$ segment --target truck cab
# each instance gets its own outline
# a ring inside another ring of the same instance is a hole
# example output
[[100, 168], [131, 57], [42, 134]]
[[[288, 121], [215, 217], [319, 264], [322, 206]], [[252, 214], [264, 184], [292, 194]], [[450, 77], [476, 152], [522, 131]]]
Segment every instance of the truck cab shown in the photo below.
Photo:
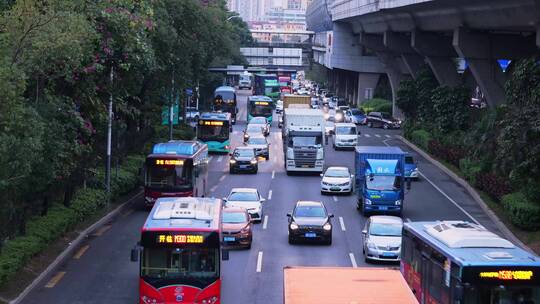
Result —
[[395, 214], [401, 216], [403, 208], [405, 192], [405, 188], [410, 189], [410, 180], [405, 178], [405, 174], [404, 165], [406, 152], [404, 152], [398, 147], [388, 147], [356, 146], [355, 156], [356, 186], [358, 198], [357, 207], [366, 216], [372, 213]]

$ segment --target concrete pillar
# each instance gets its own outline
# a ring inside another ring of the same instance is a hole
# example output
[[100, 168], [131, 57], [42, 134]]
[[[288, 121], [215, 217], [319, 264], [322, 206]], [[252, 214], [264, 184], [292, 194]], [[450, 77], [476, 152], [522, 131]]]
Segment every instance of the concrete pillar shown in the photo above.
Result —
[[365, 101], [373, 96], [376, 87], [380, 77], [380, 74], [374, 73], [358, 73], [358, 77], [357, 96], [358, 104], [362, 104]]
[[388, 31], [386, 31], [383, 36], [383, 45], [389, 50], [395, 53], [400, 55], [404, 63], [407, 70], [413, 78], [416, 78], [423, 67], [425, 63], [424, 58], [420, 55], [412, 48], [411, 43], [411, 38], [405, 34]]
[[417, 31], [413, 31], [411, 34], [411, 45], [414, 50], [424, 57], [440, 85], [453, 86], [459, 84], [459, 77], [456, 65], [453, 60], [457, 55], [452, 46], [452, 38], [436, 34]]
[[413, 78], [416, 79], [418, 76], [420, 72], [424, 67], [425, 66], [425, 62], [423, 57], [417, 54], [402, 54], [401, 57], [407, 69]]
[[397, 92], [399, 88], [400, 82], [406, 78], [403, 74], [400, 69], [400, 63], [396, 58], [393, 53], [385, 52], [377, 52], [377, 55], [381, 61], [385, 66], [387, 76], [388, 76], [392, 92], [392, 98], [393, 104], [392, 111], [392, 115], [397, 118], [403, 118], [403, 114], [401, 110], [397, 107], [396, 103], [397, 97]]
[[505, 101], [505, 97], [504, 88], [505, 76], [496, 59], [492, 57], [490, 49], [490, 41], [487, 35], [469, 32], [463, 28], [454, 29], [453, 40], [453, 45], [457, 53], [466, 60], [472, 74], [482, 91], [485, 95], [489, 106], [495, 107]]

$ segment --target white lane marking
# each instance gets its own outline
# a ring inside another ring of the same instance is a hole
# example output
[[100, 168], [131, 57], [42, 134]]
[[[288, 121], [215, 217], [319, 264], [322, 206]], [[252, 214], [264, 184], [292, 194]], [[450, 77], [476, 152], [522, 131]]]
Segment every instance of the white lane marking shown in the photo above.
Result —
[[275, 169], [274, 171], [273, 169], [271, 178], [274, 179], [275, 177]]
[[364, 134], [364, 136], [370, 138], [368, 137], [372, 137], [368, 134]]
[[355, 257], [353, 253], [349, 253], [349, 255], [352, 265], [353, 268], [357, 268], [358, 267], [356, 262]]
[[223, 156], [219, 156], [217, 162], [221, 162], [223, 158]]
[[258, 255], [256, 268], [256, 272], [260, 273], [261, 271], [262, 273], [262, 265], [263, 253], [264, 252], [260, 251], [259, 250]]
[[410, 218], [406, 218], [407, 223], [408, 222], [412, 222]]
[[381, 136], [379, 134], [375, 134], [376, 137], [380, 138]]
[[466, 215], [474, 222], [477, 224], [480, 224], [477, 220], [449, 196], [433, 182], [423, 174], [420, 172], [419, 171], [420, 176], [421, 176], [426, 180], [437, 190], [444, 196], [459, 209]]
[[214, 156], [209, 156], [209, 161], [212, 161], [213, 157]]
[[210, 192], [214, 192], [217, 188], [217, 185], [213, 186], [210, 190]]
[[221, 183], [226, 177], [226, 175], [222, 175], [219, 180]]
[[268, 215], [266, 215], [264, 216], [263, 225], [263, 229], [266, 229], [267, 228], [268, 220]]
[[387, 138], [391, 138], [391, 136], [386, 134], [385, 137]]
[[269, 190], [268, 195], [268, 196], [267, 200], [271, 200], [272, 196], [272, 190]]
[[338, 202], [338, 198], [335, 196], [333, 196], [333, 198], [334, 202]]
[[346, 231], [346, 229], [343, 218], [341, 217], [339, 217], [339, 220], [342, 231]]

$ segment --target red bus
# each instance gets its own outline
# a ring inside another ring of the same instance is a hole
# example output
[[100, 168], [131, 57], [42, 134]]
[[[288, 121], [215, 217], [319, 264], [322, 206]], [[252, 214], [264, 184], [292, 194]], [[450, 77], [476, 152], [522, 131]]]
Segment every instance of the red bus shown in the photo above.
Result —
[[221, 288], [221, 255], [224, 260], [228, 259], [228, 252], [220, 253], [221, 214], [222, 204], [221, 199], [207, 198], [184, 197], [174, 198], [158, 198], [141, 230], [141, 238], [137, 247], [132, 250], [131, 261], [139, 261], [139, 304], [169, 304], [174, 303], [197, 304], [219, 304]]
[[279, 76], [278, 79], [281, 93], [288, 93], [288, 94], [292, 93], [291, 86], [291, 77], [289, 76]]
[[161, 197], [175, 197], [198, 196], [204, 196], [206, 192], [208, 172], [208, 149], [207, 145], [196, 141], [168, 141], [170, 142], [156, 144], [153, 148], [152, 154], [147, 156], [145, 164], [145, 181], [144, 185], [145, 199], [145, 204], [149, 206], [153, 205], [156, 200]]
[[438, 222], [412, 222], [404, 224], [401, 253], [401, 271], [405, 279], [420, 303], [437, 304], [463, 304], [540, 303], [540, 258], [518, 247], [484, 228], [480, 225], [463, 221], [440, 221]]

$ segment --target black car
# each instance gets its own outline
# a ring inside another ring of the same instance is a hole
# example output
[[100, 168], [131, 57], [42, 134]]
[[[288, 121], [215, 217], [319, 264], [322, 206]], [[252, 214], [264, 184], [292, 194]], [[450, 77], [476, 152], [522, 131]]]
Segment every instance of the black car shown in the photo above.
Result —
[[248, 147], [236, 147], [234, 152], [230, 154], [230, 174], [236, 173], [242, 171], [246, 171], [254, 173], [258, 173], [258, 163], [254, 148]]
[[292, 213], [288, 213], [287, 215], [289, 219], [288, 228], [288, 238], [290, 245], [300, 240], [322, 242], [330, 246], [332, 242], [332, 227], [331, 220], [334, 216], [328, 213], [323, 203], [314, 201], [298, 201]]
[[389, 114], [388, 113], [380, 112], [370, 112], [367, 117], [366, 120], [367, 126], [371, 128], [374, 127], [380, 127], [386, 129], [391, 129], [389, 128], [398, 129], [401, 127], [401, 121], [396, 119]]

